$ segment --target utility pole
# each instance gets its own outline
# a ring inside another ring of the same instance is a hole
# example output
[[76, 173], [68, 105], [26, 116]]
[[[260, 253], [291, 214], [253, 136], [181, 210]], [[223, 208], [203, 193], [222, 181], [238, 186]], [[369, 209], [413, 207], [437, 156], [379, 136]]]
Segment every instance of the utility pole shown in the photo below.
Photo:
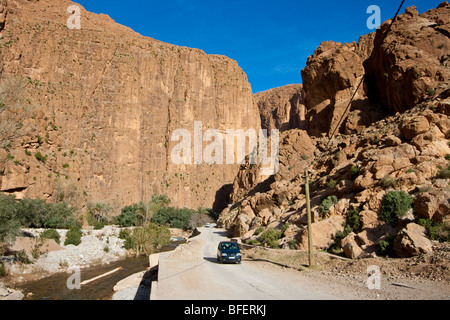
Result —
[[309, 262], [309, 267], [312, 267], [314, 264], [313, 246], [312, 233], [312, 223], [311, 210], [310, 203], [309, 182], [309, 177], [308, 170], [306, 167], [305, 174], [305, 180], [306, 178], [305, 184], [306, 204], [307, 208], [307, 212], [308, 232], [308, 240]]

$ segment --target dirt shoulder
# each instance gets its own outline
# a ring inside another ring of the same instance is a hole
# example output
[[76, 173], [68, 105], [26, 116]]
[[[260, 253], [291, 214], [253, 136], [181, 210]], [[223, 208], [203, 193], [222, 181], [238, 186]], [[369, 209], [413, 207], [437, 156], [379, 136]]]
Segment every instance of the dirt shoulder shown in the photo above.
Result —
[[[307, 252], [294, 250], [278, 250], [258, 248], [243, 249], [244, 260], [252, 263], [262, 268], [273, 268], [275, 272], [281, 268], [291, 268], [299, 271], [299, 275], [307, 284], [320, 290], [347, 299], [363, 300], [367, 299], [384, 300], [450, 300], [450, 244], [434, 243], [433, 253], [407, 259], [394, 259], [377, 257], [354, 260], [343, 259], [324, 252], [315, 252], [316, 267], [308, 268], [308, 257]], [[369, 290], [367, 283], [369, 277], [368, 270], [369, 266], [378, 266], [381, 273], [381, 285], [379, 290]]]

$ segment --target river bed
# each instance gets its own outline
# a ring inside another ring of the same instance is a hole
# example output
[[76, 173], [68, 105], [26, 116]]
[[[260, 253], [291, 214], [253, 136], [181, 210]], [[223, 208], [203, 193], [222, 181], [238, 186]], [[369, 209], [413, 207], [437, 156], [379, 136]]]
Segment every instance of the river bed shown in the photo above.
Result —
[[[24, 296], [23, 300], [111, 300], [114, 293], [113, 288], [119, 281], [133, 274], [147, 270], [149, 267], [149, 260], [148, 256], [140, 256], [142, 257], [129, 258], [110, 263], [106, 265], [93, 266], [88, 268], [81, 269], [80, 273], [81, 281], [91, 279], [120, 267], [122, 269], [107, 276], [85, 285], [82, 285], [80, 289], [69, 289], [67, 283], [68, 280], [74, 273], [56, 273], [49, 277], [34, 281], [27, 282], [16, 286], [16, 289], [22, 290]], [[161, 249], [160, 252], [175, 250], [176, 246], [186, 241], [173, 241], [171, 244]], [[140, 299], [137, 293], [135, 299]], [[150, 288], [145, 289], [150, 291]]]

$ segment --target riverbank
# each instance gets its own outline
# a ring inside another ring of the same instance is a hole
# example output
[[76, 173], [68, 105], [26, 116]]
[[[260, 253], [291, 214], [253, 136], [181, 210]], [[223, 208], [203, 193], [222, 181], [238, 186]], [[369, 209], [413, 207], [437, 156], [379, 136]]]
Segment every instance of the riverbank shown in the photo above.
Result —
[[[76, 246], [72, 245], [64, 246], [63, 244], [68, 230], [57, 230], [61, 238], [60, 245], [50, 242], [52, 244], [45, 246], [49, 251], [33, 259], [30, 255], [34, 248], [30, 243], [30, 239], [36, 239], [42, 233], [43, 229], [25, 229], [23, 230], [27, 237], [18, 240], [14, 246], [18, 250], [24, 249], [30, 258], [31, 263], [26, 263], [9, 260], [5, 257], [4, 262], [8, 276], [0, 278], [0, 300], [18, 300], [34, 295], [33, 291], [22, 292], [16, 288], [23, 288], [28, 283], [34, 282], [60, 274], [61, 279], [56, 276], [56, 282], [65, 284], [65, 280], [70, 276], [66, 271], [80, 268], [83, 277], [88, 276], [89, 270], [94, 268], [95, 269], [105, 266], [105, 272], [118, 262], [125, 261], [132, 258], [133, 253], [124, 248], [124, 240], [119, 238], [120, 228], [116, 226], [107, 226], [100, 230], [82, 230], [83, 234], [80, 245]], [[170, 229], [172, 238], [185, 239], [191, 234], [178, 229]], [[143, 267], [132, 271], [136, 272], [145, 270], [145, 266], [138, 262]], [[130, 275], [129, 273], [119, 273], [118, 276], [126, 277]], [[148, 256], [143, 260], [148, 262]], [[123, 264], [127, 265], [131, 262], [128, 261]], [[119, 277], [116, 282], [121, 280]]]

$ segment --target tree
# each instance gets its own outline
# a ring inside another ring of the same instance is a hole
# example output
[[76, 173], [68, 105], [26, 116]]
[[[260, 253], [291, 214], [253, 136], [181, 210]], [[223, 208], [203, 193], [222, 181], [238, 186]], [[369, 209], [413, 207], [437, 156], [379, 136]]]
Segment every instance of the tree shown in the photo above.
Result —
[[152, 198], [146, 203], [141, 202], [138, 207], [136, 211], [136, 214], [141, 220], [144, 223], [150, 222], [152, 218], [155, 214], [159, 212], [159, 210], [166, 207], [170, 204], [171, 200], [167, 197], [169, 196], [163, 195], [153, 194]]
[[16, 204], [15, 197], [13, 196], [0, 195], [0, 243], [5, 242], [5, 243], [14, 241], [15, 237], [20, 233], [20, 229], [21, 225], [19, 220], [17, 219], [16, 210]]
[[28, 127], [25, 129], [24, 122], [30, 118], [35, 109], [31, 103], [27, 98], [27, 83], [23, 78], [16, 76], [9, 76], [0, 81], [0, 145], [4, 146], [9, 143], [14, 139], [27, 133], [32, 128]]

